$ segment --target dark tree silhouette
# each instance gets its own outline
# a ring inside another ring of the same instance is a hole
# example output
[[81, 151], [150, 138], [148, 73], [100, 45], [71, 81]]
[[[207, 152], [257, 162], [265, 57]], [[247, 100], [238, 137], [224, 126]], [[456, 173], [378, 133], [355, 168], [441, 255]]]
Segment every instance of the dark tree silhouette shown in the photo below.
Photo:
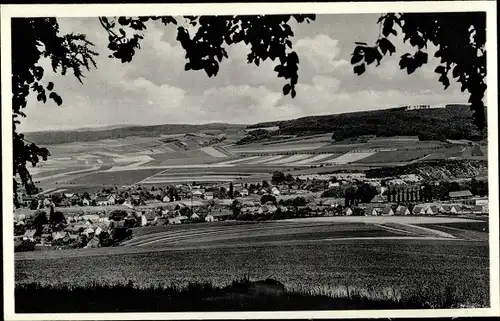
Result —
[[480, 131], [486, 127], [485, 106], [483, 101], [487, 86], [485, 82], [486, 72], [486, 12], [462, 12], [458, 13], [390, 13], [381, 15], [378, 21], [380, 32], [374, 46], [358, 41], [351, 58], [354, 73], [360, 75], [364, 73], [367, 65], [375, 63], [378, 67], [386, 54], [393, 55], [397, 50], [389, 38], [398, 36], [398, 32], [402, 33], [404, 42], [409, 41], [410, 45], [416, 49], [414, 53], [405, 53], [400, 56], [400, 68], [410, 74], [428, 62], [427, 45], [431, 44], [438, 48], [433, 56], [440, 59], [440, 65], [435, 68], [435, 72], [439, 75], [438, 79], [443, 85], [446, 90], [450, 84], [450, 76], [460, 83], [462, 92], [467, 90], [470, 95], [469, 102], [474, 113], [474, 121]]
[[229, 185], [229, 190], [228, 195], [230, 199], [231, 197], [231, 200], [234, 196], [234, 189], [233, 184], [231, 181]]

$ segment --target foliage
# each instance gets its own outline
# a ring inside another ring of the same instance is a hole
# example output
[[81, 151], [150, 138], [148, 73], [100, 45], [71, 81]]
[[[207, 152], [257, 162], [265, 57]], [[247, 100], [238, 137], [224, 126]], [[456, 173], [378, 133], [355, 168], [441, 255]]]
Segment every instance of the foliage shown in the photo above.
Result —
[[50, 224], [55, 225], [65, 222], [65, 217], [63, 213], [59, 211], [55, 211], [50, 213], [49, 218]]
[[48, 149], [39, 147], [34, 143], [27, 140], [23, 134], [17, 132], [17, 127], [20, 123], [20, 119], [27, 116], [23, 110], [27, 105], [27, 98], [30, 93], [35, 94], [38, 101], [46, 103], [48, 98], [58, 104], [62, 105], [62, 99], [54, 90], [53, 82], [43, 83], [44, 69], [41, 64], [41, 59], [49, 59], [54, 72], [59, 72], [64, 75], [69, 69], [80, 82], [83, 78], [82, 68], [89, 70], [91, 66], [96, 66], [92, 56], [98, 55], [90, 49], [93, 45], [83, 34], [73, 34], [59, 35], [59, 27], [56, 18], [13, 18], [11, 27], [12, 51], [12, 87], [13, 157], [14, 203], [18, 207], [17, 196], [18, 178], [25, 187], [33, 185], [32, 179], [27, 167], [28, 163], [35, 167], [42, 160], [46, 160], [49, 155]]
[[120, 221], [124, 219], [127, 215], [127, 212], [124, 210], [114, 210], [110, 213], [109, 217], [111, 220], [116, 221]]
[[250, 143], [257, 142], [262, 140], [267, 139], [273, 136], [273, 134], [278, 133], [276, 132], [272, 132], [262, 129], [259, 129], [252, 131], [235, 143], [238, 145], [242, 145]]
[[116, 227], [111, 231], [111, 235], [110, 235], [113, 241], [116, 244], [123, 241], [128, 239], [132, 237], [132, 230], [128, 228], [124, 227]]
[[233, 184], [231, 181], [229, 185], [229, 190], [227, 194], [229, 197], [230, 198], [232, 199], [235, 195], [234, 194], [234, 189]]
[[26, 133], [26, 137], [37, 144], [59, 144], [75, 142], [89, 142], [107, 139], [111, 139], [124, 138], [132, 136], [145, 137], [157, 137], [166, 134], [183, 134], [193, 132], [198, 132], [208, 130], [224, 131], [245, 128], [241, 125], [225, 124], [208, 124], [198, 125], [176, 124], [163, 124], [161, 125], [132, 126], [108, 129], [97, 129], [89, 131], [82, 130], [47, 131]]
[[296, 207], [301, 206], [305, 206], [307, 203], [306, 199], [303, 197], [295, 197], [297, 198], [283, 200], [282, 198], [278, 203], [278, 205], [283, 206], [292, 206]]
[[18, 242], [15, 242], [14, 248], [14, 252], [20, 252], [33, 251], [35, 248], [35, 242], [28, 240], [22, 240]]
[[41, 234], [41, 233], [43, 226], [43, 225], [48, 224], [47, 216], [46, 212], [41, 210], [37, 210], [34, 214], [33, 223], [33, 225], [37, 231], [37, 234]]
[[473, 125], [473, 116], [468, 105], [447, 105], [446, 108], [438, 108], [423, 110], [406, 110], [399, 108], [328, 115], [302, 117], [298, 119], [256, 124], [249, 127], [279, 126], [281, 135], [299, 135], [333, 133], [332, 139], [339, 141], [355, 138], [359, 140], [358, 136], [373, 135], [381, 137], [406, 136], [418, 136], [422, 140], [465, 139], [477, 140], [482, 138], [481, 134]]
[[366, 203], [370, 202], [378, 193], [377, 189], [373, 186], [369, 184], [365, 183], [361, 183], [363, 184], [358, 185], [356, 196], [361, 202]]
[[239, 216], [241, 210], [242, 204], [239, 200], [235, 199], [232, 203], [231, 205], [231, 209], [235, 218]]
[[277, 203], [276, 197], [272, 195], [263, 195], [260, 200], [261, 204], [265, 204], [269, 202], [270, 202], [276, 205]]
[[324, 191], [321, 195], [322, 198], [341, 198], [345, 196], [344, 189], [340, 187], [333, 187]]
[[409, 75], [428, 62], [428, 46], [432, 45], [438, 48], [433, 56], [440, 59], [440, 65], [435, 68], [435, 72], [439, 75], [439, 80], [446, 90], [450, 84], [450, 76], [461, 84], [462, 93], [467, 90], [470, 96], [469, 102], [474, 113], [474, 122], [480, 131], [486, 126], [485, 107], [483, 101], [487, 86], [485, 82], [486, 72], [486, 12], [476, 12], [442, 13], [394, 13], [382, 14], [378, 21], [381, 31], [373, 47], [365, 43], [358, 43], [353, 52], [351, 60], [354, 73], [361, 75], [366, 71], [366, 66], [375, 63], [378, 67], [386, 54], [392, 55], [397, 51], [390, 38], [398, 35], [398, 31], [404, 35], [403, 40], [415, 48], [415, 52], [401, 54], [399, 64], [401, 69], [405, 69]]
[[275, 171], [274, 173], [273, 171], [272, 179], [271, 179], [273, 184], [281, 184], [285, 182], [290, 182], [294, 180], [293, 176], [289, 173], [285, 175], [284, 173], [279, 171]]
[[389, 167], [373, 168], [365, 171], [366, 177], [369, 178], [374, 178], [395, 177], [401, 175], [412, 174], [416, 174], [427, 180], [441, 180], [488, 175], [488, 168], [486, 160], [438, 160], [419, 163], [414, 163], [402, 166], [394, 167]]

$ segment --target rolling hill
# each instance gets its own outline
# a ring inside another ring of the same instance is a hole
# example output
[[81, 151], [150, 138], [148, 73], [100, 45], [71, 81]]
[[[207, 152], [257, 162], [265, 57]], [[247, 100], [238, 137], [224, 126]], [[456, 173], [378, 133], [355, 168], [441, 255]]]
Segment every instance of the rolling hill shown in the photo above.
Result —
[[309, 116], [291, 120], [260, 123], [249, 126], [248, 128], [260, 128], [278, 126], [280, 135], [294, 134], [300, 136], [324, 133], [332, 133], [335, 140], [341, 140], [364, 135], [375, 135], [381, 137], [404, 136], [417, 136], [422, 140], [466, 139], [475, 140], [481, 140], [481, 133], [477, 131], [473, 121], [472, 112], [468, 105], [447, 105], [446, 108], [434, 108], [418, 110], [405, 110], [405, 108], [399, 108], [319, 116]]
[[146, 126], [133, 126], [113, 128], [96, 129], [96, 128], [84, 130], [80, 129], [63, 131], [49, 131], [31, 132], [25, 133], [26, 138], [38, 144], [48, 145], [69, 143], [76, 142], [90, 142], [108, 139], [124, 138], [133, 136], [140, 137], [158, 137], [162, 135], [173, 134], [185, 134], [194, 132], [213, 131], [229, 132], [234, 131], [240, 131], [244, 129], [246, 125], [215, 123], [196, 125], [182, 124], [170, 124]]

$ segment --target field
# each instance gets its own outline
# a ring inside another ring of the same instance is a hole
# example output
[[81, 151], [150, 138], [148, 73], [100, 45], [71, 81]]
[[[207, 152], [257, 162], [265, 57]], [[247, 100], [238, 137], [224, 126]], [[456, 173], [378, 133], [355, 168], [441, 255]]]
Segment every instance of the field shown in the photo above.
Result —
[[228, 130], [226, 140], [207, 145], [207, 135], [198, 133], [158, 137], [130, 137], [88, 142], [77, 142], [48, 146], [52, 156], [39, 167], [32, 169], [34, 179], [44, 190], [55, 189], [75, 192], [92, 191], [103, 185], [147, 184], [154, 185], [180, 183], [192, 181], [209, 182], [257, 182], [270, 177], [274, 171], [290, 171], [294, 174], [305, 172], [312, 174], [339, 169], [353, 169], [357, 171], [388, 166], [400, 166], [415, 162], [439, 159], [477, 159], [485, 158], [484, 147], [464, 145], [461, 141], [444, 142], [434, 141], [420, 141], [415, 137], [381, 137], [362, 140], [340, 141], [332, 141], [331, 134], [273, 137], [267, 140], [243, 145], [234, 144], [244, 133], [244, 128]]
[[[363, 293], [371, 300], [377, 299], [373, 293], [403, 293], [417, 297], [425, 291], [425, 299], [434, 304], [479, 307], [489, 305], [489, 267], [487, 233], [481, 230], [488, 222], [458, 218], [422, 217], [326, 217], [313, 219], [296, 219], [267, 222], [222, 222], [137, 228], [133, 230], [135, 237], [118, 247], [74, 250], [24, 252], [15, 254], [15, 282], [17, 287], [36, 283], [42, 286], [81, 286], [90, 291], [89, 284], [107, 286], [132, 282], [137, 288], [160, 287], [183, 287], [193, 283], [200, 284], [208, 283], [216, 287], [226, 286], [235, 280], [246, 278], [261, 280], [271, 278], [284, 284], [286, 291], [335, 297], [346, 293]], [[40, 289], [22, 295], [36, 295]], [[452, 301], [443, 304], [449, 295]], [[444, 231], [443, 226], [454, 227]]]

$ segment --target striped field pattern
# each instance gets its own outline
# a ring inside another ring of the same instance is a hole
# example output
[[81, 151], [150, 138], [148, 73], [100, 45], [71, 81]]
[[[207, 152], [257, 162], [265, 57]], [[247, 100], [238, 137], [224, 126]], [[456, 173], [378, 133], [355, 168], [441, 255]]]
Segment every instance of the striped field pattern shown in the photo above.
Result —
[[305, 159], [299, 161], [292, 164], [293, 165], [302, 165], [315, 164], [320, 162], [321, 161], [331, 157], [335, 155], [336, 154], [321, 154], [319, 155], [309, 155], [312, 156], [312, 157]]
[[342, 155], [338, 157], [324, 162], [324, 163], [335, 164], [346, 164], [361, 160], [362, 159], [366, 158], [376, 153], [374, 152], [357, 152], [355, 153], [347, 153]]

